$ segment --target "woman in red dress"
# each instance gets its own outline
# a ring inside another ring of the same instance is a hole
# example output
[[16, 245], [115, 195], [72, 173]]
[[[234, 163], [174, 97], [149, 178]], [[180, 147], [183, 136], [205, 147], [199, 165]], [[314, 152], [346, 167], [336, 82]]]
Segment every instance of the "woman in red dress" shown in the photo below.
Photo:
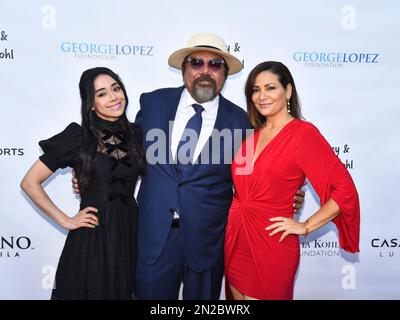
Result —
[[[306, 235], [331, 221], [335, 223], [339, 233], [339, 241], [341, 248], [349, 252], [358, 252], [360, 211], [358, 194], [352, 179], [344, 166], [315, 126], [308, 122], [302, 120], [295, 84], [290, 71], [282, 63], [270, 61], [259, 64], [250, 72], [245, 88], [249, 119], [256, 132], [243, 143], [232, 164], [232, 173], [235, 189], [235, 194], [229, 213], [225, 242], [225, 272], [228, 298], [231, 293], [234, 299], [293, 299], [293, 291], [295, 275], [298, 267], [300, 254], [299, 235]], [[320, 198], [321, 208], [303, 223], [293, 219], [292, 199], [297, 191], [303, 184], [307, 177]]]

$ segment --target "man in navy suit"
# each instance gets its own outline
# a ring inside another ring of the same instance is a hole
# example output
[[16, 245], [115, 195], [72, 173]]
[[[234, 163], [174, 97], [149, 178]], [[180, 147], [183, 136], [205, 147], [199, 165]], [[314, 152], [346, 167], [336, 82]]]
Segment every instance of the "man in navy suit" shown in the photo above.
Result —
[[[226, 52], [226, 45], [219, 36], [212, 34], [197, 34], [190, 39], [186, 48], [174, 52], [169, 59], [170, 66], [182, 69], [184, 87], [161, 89], [141, 95], [140, 102], [141, 108], [135, 121], [143, 129], [144, 145], [147, 158], [151, 157], [148, 148], [152, 146], [152, 142], [145, 138], [151, 130], [159, 129], [166, 134], [164, 150], [159, 150], [157, 156], [164, 161], [152, 164], [148, 160], [147, 175], [142, 179], [138, 197], [139, 208], [137, 285], [136, 294], [139, 299], [177, 299], [181, 282], [183, 282], [183, 299], [219, 299], [223, 272], [223, 246], [227, 214], [232, 198], [232, 184], [229, 161], [224, 158], [225, 145], [221, 146], [218, 163], [198, 163], [201, 158], [200, 152], [211, 138], [213, 129], [219, 130], [228, 129], [233, 133], [234, 129], [248, 129], [249, 125], [245, 111], [224, 98], [220, 93], [228, 75], [239, 72], [243, 67], [238, 59]], [[204, 110], [201, 112], [202, 124], [192, 160], [182, 175], [178, 168], [177, 149], [187, 123], [196, 113], [193, 104], [201, 105]]]
[[[142, 178], [138, 196], [139, 210], [138, 241], [138, 261], [136, 279], [136, 294], [139, 299], [178, 299], [179, 289], [183, 282], [183, 299], [219, 299], [224, 267], [223, 247], [226, 221], [232, 198], [232, 185], [230, 164], [235, 151], [235, 139], [224, 139], [219, 133], [223, 131], [234, 138], [234, 130], [241, 130], [239, 137], [244, 138], [245, 130], [250, 127], [245, 111], [223, 97], [220, 93], [228, 76], [242, 70], [242, 63], [235, 57], [227, 52], [225, 41], [216, 34], [195, 34], [189, 41], [187, 47], [176, 51], [169, 57], [169, 65], [182, 70], [184, 86], [177, 88], [166, 88], [142, 94], [140, 98], [140, 108], [135, 121], [143, 129], [143, 141], [148, 163], [146, 176]], [[181, 142], [186, 140], [189, 129], [195, 134], [194, 144], [187, 143], [185, 152]], [[183, 160], [179, 157], [189, 156], [189, 162]]]

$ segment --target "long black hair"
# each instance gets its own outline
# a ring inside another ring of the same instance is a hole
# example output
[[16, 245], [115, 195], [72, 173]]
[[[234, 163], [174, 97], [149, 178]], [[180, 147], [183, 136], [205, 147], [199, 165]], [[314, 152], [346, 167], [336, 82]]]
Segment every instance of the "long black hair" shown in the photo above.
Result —
[[289, 100], [290, 104], [290, 114], [295, 118], [299, 119], [303, 119], [301, 112], [300, 103], [295, 84], [294, 80], [289, 70], [283, 63], [275, 61], [267, 61], [259, 64], [252, 69], [248, 76], [245, 86], [245, 93], [247, 105], [247, 111], [249, 119], [250, 124], [256, 129], [260, 127], [266, 121], [265, 117], [260, 114], [256, 108], [252, 100], [253, 92], [253, 87], [257, 77], [261, 72], [268, 71], [276, 75], [283, 88], [286, 89], [289, 84], [292, 86], [292, 94]]
[[80, 188], [80, 192], [84, 192], [89, 184], [89, 180], [92, 167], [92, 162], [96, 154], [98, 146], [101, 142], [100, 130], [95, 126], [95, 113], [93, 110], [95, 96], [94, 81], [100, 75], [107, 75], [113, 78], [121, 88], [125, 96], [126, 102], [126, 106], [124, 112], [118, 120], [127, 142], [128, 148], [133, 154], [135, 158], [139, 174], [145, 174], [145, 159], [143, 150], [141, 146], [142, 142], [136, 129], [135, 131], [127, 118], [126, 113], [128, 105], [128, 98], [124, 84], [118, 75], [108, 68], [102, 67], [96, 67], [84, 71], [81, 76], [79, 86], [81, 101], [81, 109], [83, 136], [83, 147], [81, 153], [81, 165], [77, 173]]

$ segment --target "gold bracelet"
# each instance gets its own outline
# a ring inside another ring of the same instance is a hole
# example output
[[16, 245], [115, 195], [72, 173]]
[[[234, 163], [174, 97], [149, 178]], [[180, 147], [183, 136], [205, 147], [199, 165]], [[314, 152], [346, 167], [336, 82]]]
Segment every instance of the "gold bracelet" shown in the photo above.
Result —
[[307, 237], [308, 233], [308, 220], [306, 220], [303, 222], [303, 226], [305, 230], [304, 237]]

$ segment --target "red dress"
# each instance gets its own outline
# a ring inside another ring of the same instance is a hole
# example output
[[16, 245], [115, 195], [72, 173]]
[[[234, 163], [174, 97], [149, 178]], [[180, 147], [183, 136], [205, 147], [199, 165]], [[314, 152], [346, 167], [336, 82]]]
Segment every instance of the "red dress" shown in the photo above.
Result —
[[[360, 215], [358, 194], [351, 177], [328, 143], [313, 124], [295, 118], [279, 132], [261, 152], [252, 166], [253, 158], [259, 135], [259, 130], [244, 142], [236, 155], [231, 167], [235, 190], [234, 198], [229, 213], [225, 241], [225, 281], [247, 296], [259, 299], [293, 299], [293, 291], [295, 275], [298, 267], [300, 254], [299, 235], [289, 235], [280, 243], [281, 232], [273, 236], [269, 236], [270, 231], [264, 229], [272, 223], [269, 218], [279, 216], [293, 218], [293, 202], [294, 196], [307, 177], [319, 196], [321, 206], [331, 198], [339, 205], [340, 213], [333, 221], [338, 228], [340, 245], [345, 251], [358, 252]], [[227, 285], [227, 297], [231, 296]]]

